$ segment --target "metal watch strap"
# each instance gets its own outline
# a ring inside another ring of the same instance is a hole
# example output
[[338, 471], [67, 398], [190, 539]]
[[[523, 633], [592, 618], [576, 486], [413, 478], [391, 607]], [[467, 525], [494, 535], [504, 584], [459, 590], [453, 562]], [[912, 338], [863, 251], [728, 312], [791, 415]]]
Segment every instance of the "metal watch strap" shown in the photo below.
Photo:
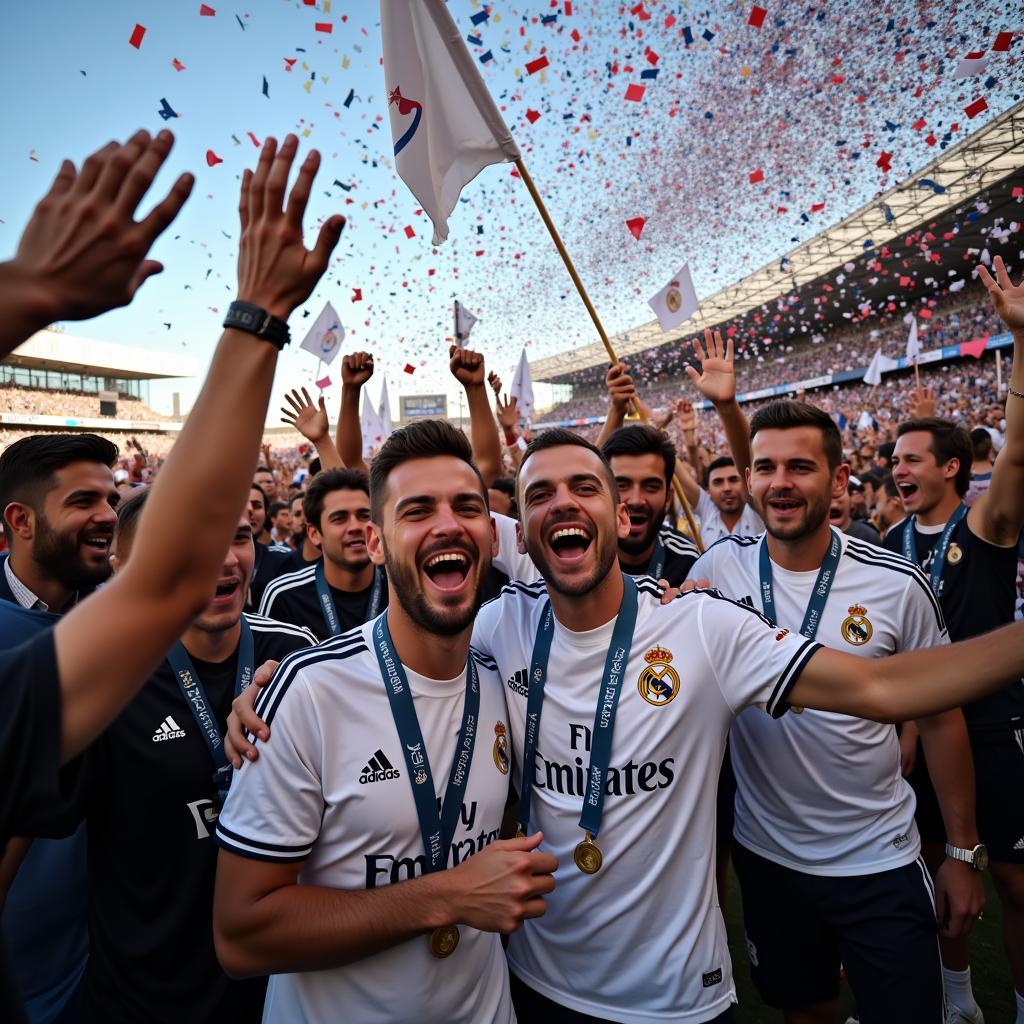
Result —
[[972, 849], [964, 849], [947, 842], [945, 845], [945, 850], [946, 856], [967, 864], [978, 871], [983, 869], [976, 864], [977, 857], [978, 845]]
[[290, 342], [290, 333], [287, 323], [255, 304], [237, 300], [231, 303], [223, 323], [224, 327], [246, 331], [271, 342], [280, 350]]

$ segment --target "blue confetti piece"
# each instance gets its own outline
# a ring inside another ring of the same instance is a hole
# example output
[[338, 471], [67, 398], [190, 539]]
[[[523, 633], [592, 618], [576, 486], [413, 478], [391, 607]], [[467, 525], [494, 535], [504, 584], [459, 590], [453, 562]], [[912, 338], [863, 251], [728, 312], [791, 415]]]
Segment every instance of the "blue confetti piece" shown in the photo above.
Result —
[[487, 51], [478, 57], [481, 63], [486, 63], [493, 60], [493, 55], [491, 50], [487, 50]]
[[656, 79], [660, 69], [656, 68], [650, 68], [642, 71], [640, 75], [641, 79]]
[[900, 128], [900, 125], [894, 123], [886, 119], [885, 126], [886, 131], [895, 132]]
[[347, 108], [349, 108], [354, 98], [354, 89], [350, 87], [350, 90], [343, 104]]
[[482, 11], [471, 15], [471, 20], [474, 25], [479, 25], [489, 20], [489, 13], [486, 9]]
[[179, 116], [171, 107], [166, 99], [167, 98], [161, 98], [161, 108], [158, 112], [162, 119], [167, 120], [179, 117]]
[[895, 25], [894, 18], [889, 18], [885, 31], [890, 32], [894, 30]]
[[711, 122], [714, 118], [713, 112], [707, 111], [704, 116], [707, 121]]
[[468, 35], [467, 40], [471, 45], [478, 46], [482, 46], [482, 37], [472, 35]]
[[557, 21], [558, 17], [557, 13], [544, 16], [541, 19], [541, 24], [546, 25], [558, 22]]
[[930, 188], [935, 194], [940, 195], [945, 194], [946, 190], [946, 187], [930, 179], [920, 179], [917, 184], [921, 187]]
[[887, 204], [883, 204], [883, 209], [886, 223], [890, 223], [894, 221], [895, 217], [889, 205]]
[[627, 136], [625, 141], [626, 147], [630, 147], [632, 143], [632, 136]]
[[989, 90], [993, 88], [997, 83], [997, 79], [993, 76], [989, 76], [986, 80], [984, 84], [985, 89]]
[[265, 97], [269, 98], [269, 85], [267, 80], [265, 76], [263, 76], [262, 81], [262, 92]]
[[715, 38], [715, 33], [714, 33], [707, 29], [705, 29], [702, 36], [705, 40], [709, 42]]
[[693, 39], [692, 31], [688, 25], [683, 30], [684, 41], [686, 45], [692, 45], [694, 40]]

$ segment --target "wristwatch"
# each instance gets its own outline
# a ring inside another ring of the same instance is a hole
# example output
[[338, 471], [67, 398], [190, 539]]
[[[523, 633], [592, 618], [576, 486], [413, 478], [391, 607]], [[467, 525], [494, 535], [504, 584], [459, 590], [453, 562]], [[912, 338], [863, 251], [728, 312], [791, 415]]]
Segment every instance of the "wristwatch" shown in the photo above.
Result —
[[989, 862], [988, 852], [986, 846], [980, 843], [970, 849], [960, 848], [946, 842], [945, 849], [946, 856], [965, 863], [978, 871], [983, 871], [987, 869]]
[[246, 331], [271, 342], [280, 350], [290, 342], [290, 332], [287, 323], [257, 305], [242, 301], [233, 301], [223, 322], [224, 327]]

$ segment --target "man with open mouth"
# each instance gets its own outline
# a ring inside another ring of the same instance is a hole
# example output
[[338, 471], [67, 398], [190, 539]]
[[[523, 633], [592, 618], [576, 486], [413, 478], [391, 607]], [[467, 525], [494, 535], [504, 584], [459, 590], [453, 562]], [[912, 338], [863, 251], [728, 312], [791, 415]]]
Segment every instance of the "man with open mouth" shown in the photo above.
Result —
[[310, 483], [302, 505], [309, 539], [323, 552], [322, 558], [298, 570], [281, 575], [267, 586], [259, 607], [260, 615], [306, 627], [321, 641], [339, 635], [375, 617], [388, 603], [388, 589], [384, 570], [372, 564], [367, 547], [367, 529], [370, 519], [369, 481], [364, 473], [354, 469], [330, 469], [319, 472]]

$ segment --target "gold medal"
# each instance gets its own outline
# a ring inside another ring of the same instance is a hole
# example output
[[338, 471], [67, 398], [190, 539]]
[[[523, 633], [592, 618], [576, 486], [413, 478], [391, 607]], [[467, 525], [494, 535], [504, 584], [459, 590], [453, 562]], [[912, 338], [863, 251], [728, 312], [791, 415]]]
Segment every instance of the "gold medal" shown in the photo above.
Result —
[[438, 928], [431, 932], [427, 941], [430, 953], [435, 957], [441, 959], [448, 957], [454, 952], [460, 942], [460, 933], [458, 928], [455, 924]]
[[950, 546], [947, 555], [947, 560], [949, 564], [956, 565], [963, 559], [963, 552], [959, 545], [954, 542]]
[[594, 842], [590, 833], [585, 833], [585, 839], [576, 846], [573, 856], [576, 866], [583, 872], [591, 875], [597, 873], [602, 866], [603, 856], [599, 848]]
[[516, 839], [521, 839], [526, 838], [526, 834], [523, 829], [521, 825], [517, 825], [515, 836]]

